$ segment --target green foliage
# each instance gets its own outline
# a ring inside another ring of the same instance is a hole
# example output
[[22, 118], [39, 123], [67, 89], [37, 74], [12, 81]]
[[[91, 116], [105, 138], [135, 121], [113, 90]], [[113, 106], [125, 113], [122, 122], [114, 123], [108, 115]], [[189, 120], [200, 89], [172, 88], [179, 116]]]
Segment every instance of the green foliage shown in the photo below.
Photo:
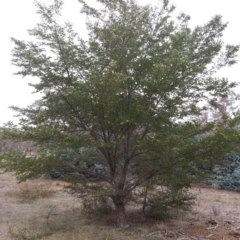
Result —
[[210, 172], [210, 178], [205, 180], [204, 179], [204, 183], [211, 185], [216, 188], [221, 189], [236, 191], [240, 191], [240, 154], [237, 152], [232, 152], [227, 154], [224, 160], [220, 165], [216, 165]]
[[105, 215], [109, 215], [113, 213], [113, 206], [110, 199], [108, 197], [102, 196], [87, 196], [82, 199], [82, 213], [87, 217], [91, 219], [97, 219], [101, 218]]
[[109, 174], [109, 168], [105, 165], [101, 164], [102, 160], [97, 149], [92, 148], [88, 147], [82, 147], [75, 150], [73, 149], [67, 149], [66, 153], [62, 153], [56, 157], [61, 160], [62, 160], [62, 164], [60, 164], [52, 169], [48, 175], [52, 178], [63, 178], [67, 176], [72, 174], [77, 175], [81, 177], [90, 181], [97, 181], [105, 179]]
[[[239, 124], [239, 117], [237, 113], [233, 118], [225, 114], [220, 121], [214, 121], [204, 125], [192, 119], [201, 115], [207, 109], [200, 104], [208, 100], [214, 108], [219, 99], [228, 95], [236, 84], [228, 82], [226, 78], [214, 77], [214, 73], [223, 67], [234, 64], [239, 46], [225, 45], [221, 39], [227, 24], [223, 23], [220, 16], [215, 16], [207, 24], [191, 29], [188, 24], [190, 17], [182, 13], [175, 20], [172, 16], [173, 8], [168, 1], [162, 1], [162, 7], [158, 8], [149, 5], [141, 6], [132, 0], [123, 1], [98, 0], [102, 7], [97, 9], [91, 7], [83, 0], [78, 1], [82, 4], [82, 13], [88, 15], [87, 26], [89, 35], [87, 41], [74, 31], [73, 25], [68, 22], [61, 26], [59, 21], [63, 1], [55, 0], [53, 5], [48, 7], [39, 2], [35, 2], [42, 22], [28, 32], [36, 41], [24, 41], [12, 38], [15, 47], [12, 52], [12, 63], [20, 69], [16, 74], [23, 76], [31, 76], [38, 80], [30, 85], [43, 94], [43, 98], [27, 108], [11, 107], [22, 116], [18, 126], [10, 126], [2, 131], [2, 138], [13, 139], [17, 141], [34, 141], [39, 149], [37, 156], [18, 155], [17, 153], [4, 154], [2, 166], [9, 171], [15, 171], [20, 180], [36, 177], [63, 164], [62, 154], [77, 154], [75, 150], [81, 146], [87, 146], [91, 149], [97, 149], [98, 157], [94, 163], [109, 167], [109, 174], [96, 173], [84, 167], [84, 163], [93, 161], [89, 155], [79, 166], [79, 171], [102, 178], [106, 185], [95, 187], [95, 191], [102, 191], [111, 198], [119, 215], [119, 219], [124, 219], [125, 201], [135, 188], [148, 184], [165, 186], [171, 190], [171, 186], [176, 186], [180, 189], [189, 186], [191, 182], [202, 178], [200, 168], [219, 159], [226, 151], [238, 149], [240, 137], [233, 127]], [[74, 182], [74, 187], [81, 192], [89, 188], [88, 179], [70, 176], [68, 179]], [[191, 140], [195, 135], [204, 135], [207, 137]], [[73, 163], [65, 161], [68, 168]]]
[[177, 215], [176, 214], [176, 210], [180, 209], [186, 211], [190, 210], [191, 204], [194, 200], [194, 196], [188, 193], [187, 189], [179, 188], [181, 189], [176, 189], [172, 187], [168, 188], [163, 188], [157, 191], [148, 193], [148, 198], [147, 202], [146, 207], [149, 207], [149, 212], [148, 210], [147, 215], [155, 218], [159, 220], [166, 220], [172, 218]]

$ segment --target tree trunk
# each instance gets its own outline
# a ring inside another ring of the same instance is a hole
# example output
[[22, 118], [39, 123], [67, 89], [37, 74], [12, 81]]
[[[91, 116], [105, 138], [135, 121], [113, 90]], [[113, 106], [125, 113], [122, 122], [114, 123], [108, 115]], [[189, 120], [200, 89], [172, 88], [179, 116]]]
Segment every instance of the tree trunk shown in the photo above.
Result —
[[115, 196], [113, 199], [114, 207], [115, 205], [116, 217], [118, 226], [122, 228], [126, 228], [129, 227], [129, 224], [127, 224], [125, 210], [125, 205], [124, 198], [121, 196]]
[[142, 210], [142, 214], [144, 214], [147, 203], [148, 187], [146, 186], [145, 188], [144, 197]]

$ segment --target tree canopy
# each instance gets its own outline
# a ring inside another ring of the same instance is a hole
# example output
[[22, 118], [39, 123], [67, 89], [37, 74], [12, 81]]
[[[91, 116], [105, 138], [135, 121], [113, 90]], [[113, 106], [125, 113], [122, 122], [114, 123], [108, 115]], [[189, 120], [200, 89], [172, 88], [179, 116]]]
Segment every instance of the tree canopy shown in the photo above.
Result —
[[[77, 33], [71, 23], [60, 24], [61, 10], [64, 3], [60, 0], [55, 0], [51, 7], [36, 1], [37, 12], [41, 17], [41, 22], [28, 33], [36, 40], [28, 41], [11, 38], [15, 46], [12, 52], [12, 63], [20, 69], [16, 74], [23, 76], [33, 76], [36, 81], [30, 84], [36, 91], [42, 93], [43, 98], [26, 108], [11, 107], [21, 116], [18, 126], [12, 126], [1, 132], [4, 137], [22, 141], [32, 140], [39, 148], [38, 155], [28, 156], [14, 152], [5, 156], [2, 165], [7, 171], [15, 171], [20, 180], [36, 177], [63, 163], [77, 173], [68, 181], [74, 181], [77, 191], [111, 197], [117, 213], [120, 225], [125, 225], [125, 205], [135, 189], [149, 188], [148, 194], [143, 200], [145, 204], [155, 193], [151, 188], [157, 184], [164, 187], [174, 194], [181, 192], [201, 175], [201, 168], [216, 161], [228, 151], [237, 149], [240, 138], [235, 126], [239, 124], [239, 115], [229, 116], [226, 112], [222, 117], [222, 121], [212, 121], [203, 125], [195, 119], [207, 110], [203, 103], [207, 102], [216, 108], [220, 99], [228, 96], [236, 85], [225, 78], [216, 77], [215, 73], [220, 69], [235, 64], [239, 46], [223, 44], [222, 36], [227, 24], [223, 22], [221, 16], [215, 16], [205, 25], [189, 28], [190, 17], [182, 13], [174, 18], [174, 7], [166, 0], [160, 1], [159, 6], [139, 5], [135, 0], [97, 0], [103, 7], [97, 8], [88, 5], [87, 1], [80, 0], [82, 14], [87, 14], [88, 39], [81, 38], [81, 33]], [[97, 187], [88, 184], [89, 178], [83, 177], [83, 173], [96, 177], [107, 183]], [[108, 170], [104, 173], [87, 168], [86, 164], [92, 162], [106, 166]], [[85, 147], [85, 154], [79, 154], [80, 147]], [[63, 161], [62, 154], [67, 154], [69, 160]]]

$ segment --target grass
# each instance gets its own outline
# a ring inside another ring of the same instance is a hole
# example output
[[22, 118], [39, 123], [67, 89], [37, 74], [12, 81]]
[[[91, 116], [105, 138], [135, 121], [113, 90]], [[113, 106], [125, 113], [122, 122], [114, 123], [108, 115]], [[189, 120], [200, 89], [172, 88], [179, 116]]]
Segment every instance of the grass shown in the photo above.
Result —
[[[198, 194], [198, 199], [197, 203], [194, 207], [194, 211], [187, 214], [179, 214], [178, 219], [164, 222], [151, 219], [145, 219], [141, 223], [141, 217], [135, 213], [136, 206], [129, 206], [128, 213], [128, 219], [131, 224], [129, 228], [125, 229], [121, 229], [116, 227], [114, 216], [110, 214], [95, 219], [91, 217], [91, 212], [82, 212], [81, 209], [82, 204], [81, 200], [61, 190], [64, 183], [44, 180], [30, 181], [26, 183], [18, 185], [16, 180], [11, 174], [2, 174], [0, 177], [0, 206], [1, 210], [0, 233], [0, 239], [9, 240], [83, 240], [165, 240], [192, 239], [206, 239], [210, 240], [235, 239], [232, 234], [239, 230], [236, 229], [240, 224], [240, 197], [239, 193], [209, 189], [192, 188], [192, 192]], [[211, 219], [216, 220], [217, 224], [211, 225]], [[90, 218], [86, 215], [90, 214]]]
[[25, 183], [20, 186], [19, 190], [16, 191], [15, 194], [16, 197], [19, 198], [22, 203], [25, 203], [33, 201], [37, 199], [44, 198], [52, 197], [54, 195], [55, 191], [51, 188], [51, 184], [40, 184], [38, 185], [29, 183]]
[[[45, 216], [44, 222], [39, 219], [33, 219], [25, 228], [19, 229], [9, 229], [8, 235], [9, 235], [11, 239], [18, 240], [37, 240], [41, 239], [52, 240], [63, 240], [67, 239], [78, 240], [133, 240], [148, 240], [160, 239], [164, 240], [167, 238], [159, 238], [159, 236], [162, 236], [160, 232], [156, 233], [155, 232], [157, 229], [154, 224], [152, 227], [147, 227], [143, 224], [144, 225], [140, 225], [133, 226], [128, 229], [121, 229], [117, 227], [113, 226], [104, 226], [95, 222], [91, 222], [83, 217], [78, 215], [76, 209], [75, 211], [69, 210], [60, 215], [54, 211]], [[155, 233], [149, 235], [149, 231], [153, 231]]]
[[17, 240], [38, 240], [43, 238], [52, 234], [53, 233], [49, 232], [35, 233], [30, 232], [29, 229], [27, 229], [25, 228], [18, 231], [16, 231], [14, 232], [10, 227], [9, 231], [9, 235], [12, 239]]

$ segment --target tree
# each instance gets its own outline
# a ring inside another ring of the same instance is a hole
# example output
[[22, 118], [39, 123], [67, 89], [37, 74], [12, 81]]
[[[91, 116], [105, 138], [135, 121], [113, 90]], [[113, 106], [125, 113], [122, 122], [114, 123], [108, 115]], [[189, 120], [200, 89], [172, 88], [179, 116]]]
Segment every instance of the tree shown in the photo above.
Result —
[[239, 109], [238, 105], [239, 101], [239, 95], [235, 94], [231, 94], [230, 96], [221, 98], [219, 100], [212, 103], [208, 103], [208, 107], [207, 105], [206, 110], [201, 116], [198, 117], [198, 121], [200, 121], [203, 125], [210, 121], [215, 121], [219, 120], [219, 121], [223, 120], [225, 115], [231, 116], [232, 113], [234, 115]]
[[[10, 171], [15, 171], [20, 180], [36, 177], [48, 171], [53, 167], [63, 163], [78, 173], [68, 180], [75, 183], [79, 192], [84, 191], [110, 197], [115, 207], [120, 225], [124, 227], [126, 222], [125, 209], [126, 201], [136, 188], [145, 192], [144, 205], [156, 192], [153, 187], [157, 184], [163, 186], [175, 196], [192, 182], [197, 180], [201, 173], [199, 170], [202, 165], [215, 161], [229, 149], [235, 149], [239, 139], [239, 134], [233, 127], [239, 123], [238, 116], [226, 118], [224, 125], [214, 121], [203, 125], [193, 120], [192, 116], [199, 116], [205, 109], [201, 103], [207, 101], [213, 104], [218, 98], [228, 96], [236, 83], [229, 83], [227, 79], [214, 77], [214, 73], [221, 68], [235, 63], [238, 46], [224, 45], [221, 38], [227, 24], [223, 23], [220, 16], [215, 16], [206, 24], [192, 29], [188, 26], [189, 16], [181, 13], [175, 21], [172, 16], [174, 9], [167, 0], [162, 0], [160, 8], [148, 5], [143, 7], [133, 0], [98, 0], [102, 7], [97, 9], [88, 5], [86, 1], [78, 0], [82, 5], [82, 13], [87, 15], [88, 40], [84, 40], [74, 29], [73, 25], [67, 22], [62, 27], [58, 21], [63, 4], [61, 0], [55, 0], [53, 5], [49, 6], [35, 2], [42, 21], [28, 33], [36, 40], [28, 42], [12, 38], [15, 45], [12, 54], [12, 63], [21, 69], [16, 74], [23, 76], [31, 76], [39, 80], [30, 85], [37, 91], [42, 93], [44, 97], [28, 108], [11, 107], [21, 115], [19, 125], [10, 127], [1, 133], [4, 137], [22, 141], [32, 140], [40, 149], [38, 156], [27, 156], [9, 152], [1, 166]], [[106, 166], [109, 170], [104, 173], [91, 170], [85, 165], [93, 162]], [[88, 183], [87, 175], [100, 178], [105, 184], [96, 185]], [[96, 154], [94, 158], [89, 154], [77, 154], [77, 149], [83, 146]], [[72, 160], [62, 161], [62, 153]], [[205, 138], [195, 138], [205, 133]]]

